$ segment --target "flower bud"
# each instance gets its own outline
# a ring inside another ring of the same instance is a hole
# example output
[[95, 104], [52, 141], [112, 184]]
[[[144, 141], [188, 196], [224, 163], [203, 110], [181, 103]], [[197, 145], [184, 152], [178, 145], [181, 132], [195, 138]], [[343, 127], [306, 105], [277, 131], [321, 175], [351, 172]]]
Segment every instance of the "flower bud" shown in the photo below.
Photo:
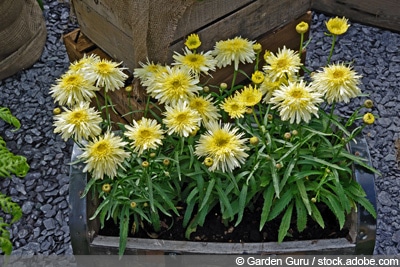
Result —
[[145, 168], [149, 167], [149, 162], [147, 161], [143, 161], [141, 165], [142, 165], [143, 168]]
[[61, 113], [61, 109], [58, 107], [57, 107], [53, 109], [53, 114], [56, 115], [60, 114]]
[[291, 138], [291, 133], [290, 132], [286, 132], [284, 135], [284, 139], [288, 140], [289, 139]]
[[262, 45], [259, 43], [255, 43], [253, 46], [253, 51], [258, 54], [259, 53], [262, 51]]
[[265, 50], [264, 57], [263, 55], [265, 62], [270, 55], [271, 55], [271, 51], [267, 50]]
[[374, 115], [371, 113], [367, 113], [363, 116], [363, 120], [365, 124], [370, 125], [374, 123], [375, 119]]
[[203, 162], [205, 166], [210, 167], [213, 165], [213, 159], [211, 157], [207, 157], [203, 160], [205, 161]]
[[137, 203], [133, 201], [131, 202], [130, 203], [130, 207], [133, 209], [137, 207]]
[[298, 24], [297, 23], [296, 30], [299, 34], [303, 34], [307, 32], [309, 28], [309, 27], [308, 23], [307, 23], [303, 21], [301, 22]]
[[170, 164], [170, 160], [168, 159], [164, 159], [163, 162], [164, 167], [165, 166], [169, 166]]
[[103, 184], [102, 187], [102, 191], [106, 193], [109, 193], [111, 190], [111, 185], [107, 183], [105, 184]]
[[368, 99], [364, 102], [364, 106], [367, 108], [372, 108], [374, 105], [373, 101], [370, 99]]
[[133, 88], [131, 87], [133, 86], [126, 86], [125, 89], [126, 92], [131, 92]]
[[210, 89], [209, 86], [204, 86], [203, 89], [204, 92], [207, 93], [211, 90]]
[[253, 113], [253, 108], [249, 107], [247, 107], [245, 111], [245, 113], [249, 115]]
[[292, 133], [293, 136], [297, 136], [298, 135], [298, 131], [297, 130], [293, 130]]
[[252, 74], [251, 79], [254, 84], [261, 84], [264, 80], [264, 76], [263, 72], [256, 70], [258, 71], [256, 71]]
[[276, 163], [275, 167], [279, 170], [280, 169], [284, 166], [280, 163]]
[[311, 202], [316, 203], [317, 201], [315, 197], [313, 197], [312, 199], [311, 197]]
[[152, 154], [151, 152], [149, 156], [151, 157], [149, 158], [155, 158], [156, 157], [156, 153], [152, 152]]
[[250, 138], [249, 141], [251, 145], [257, 145], [259, 143], [259, 139], [255, 136], [254, 136]]
[[227, 89], [228, 86], [226, 82], [225, 84], [224, 82], [220, 84], [220, 88], [223, 90]]

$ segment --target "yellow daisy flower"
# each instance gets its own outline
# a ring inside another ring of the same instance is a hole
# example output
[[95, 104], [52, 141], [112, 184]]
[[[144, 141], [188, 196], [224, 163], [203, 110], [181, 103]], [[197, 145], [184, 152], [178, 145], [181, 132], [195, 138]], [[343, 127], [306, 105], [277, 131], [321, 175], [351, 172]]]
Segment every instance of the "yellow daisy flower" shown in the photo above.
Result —
[[201, 42], [198, 34], [190, 34], [187, 38], [185, 42], [185, 45], [188, 49], [193, 50], [197, 49], [199, 46], [200, 48]]
[[199, 140], [195, 148], [195, 154], [200, 157], [211, 158], [208, 159], [210, 171], [220, 170], [223, 172], [231, 172], [234, 168], [239, 167], [243, 164], [248, 155], [245, 151], [249, 149], [245, 144], [247, 140], [241, 137], [245, 134], [243, 133], [238, 133], [240, 129], [236, 128], [231, 129], [231, 125], [229, 123], [222, 126], [217, 122], [210, 122], [207, 126], [207, 132], [201, 135]]
[[124, 82], [129, 76], [122, 71], [127, 68], [119, 68], [122, 62], [118, 63], [104, 59], [95, 62], [88, 67], [86, 71], [87, 71], [87, 78], [96, 80], [96, 87], [104, 87], [106, 91], [113, 91], [120, 88], [124, 86]]
[[61, 105], [73, 106], [74, 105], [81, 102], [89, 102], [91, 98], [95, 97], [95, 92], [100, 89], [94, 86], [93, 85], [93, 81], [86, 78], [83, 73], [79, 72], [72, 71], [68, 71], [64, 74], [56, 81], [57, 83], [50, 88], [50, 92], [55, 101], [56, 101]]
[[200, 96], [196, 96], [189, 99], [189, 107], [199, 113], [202, 119], [202, 122], [205, 123], [209, 121], [217, 120], [219, 119], [221, 115], [219, 112], [218, 108], [213, 104], [211, 95], [207, 95], [206, 97]]
[[137, 152], [140, 156], [145, 150], [152, 149], [157, 149], [162, 143], [163, 135], [164, 131], [161, 129], [161, 125], [154, 119], [143, 118], [139, 121], [133, 120], [133, 127], [127, 125], [124, 127], [128, 130], [123, 134], [133, 141], [130, 143], [132, 147], [134, 152]]
[[114, 133], [107, 131], [103, 136], [96, 138], [92, 141], [88, 142], [83, 149], [83, 153], [77, 157], [82, 159], [86, 165], [83, 170], [85, 172], [91, 172], [93, 179], [103, 179], [105, 175], [112, 179], [117, 175], [117, 170], [119, 167], [123, 168], [122, 164], [131, 154], [123, 149], [128, 143], [123, 141], [121, 137], [117, 136], [114, 136]]
[[279, 48], [276, 54], [272, 53], [266, 57], [266, 64], [263, 68], [267, 76], [268, 76], [274, 81], [278, 80], [285, 77], [291, 77], [295, 75], [299, 70], [302, 64], [299, 56], [297, 52], [293, 50], [287, 49], [285, 45], [282, 49]]
[[146, 81], [150, 80], [154, 80], [152, 78], [157, 74], [165, 70], [165, 67], [160, 64], [156, 64], [151, 61], [151, 63], [147, 57], [147, 63], [139, 62], [140, 68], [135, 68], [133, 74], [135, 78], [139, 78], [142, 85], [145, 85]]
[[245, 86], [241, 92], [237, 94], [236, 94], [235, 98], [237, 98], [239, 102], [241, 102], [246, 106], [250, 106], [250, 107], [254, 106], [260, 102], [262, 98], [262, 91], [257, 88], [253, 88], [252, 85], [247, 85], [249, 86]]
[[89, 56], [85, 54], [81, 59], [70, 64], [69, 69], [70, 70], [76, 72], [80, 71], [92, 64], [93, 64], [96, 62], [100, 61], [100, 57], [94, 54], [89, 55]]
[[199, 75], [201, 72], [208, 75], [210, 70], [211, 71], [215, 71], [215, 66], [217, 62], [214, 58], [211, 53], [213, 52], [209, 51], [205, 53], [194, 53], [187, 48], [185, 48], [184, 55], [178, 54], [180, 53], [175, 52], [175, 56], [174, 54], [173, 57], [176, 61], [171, 65], [179, 65], [188, 67], [193, 73]]
[[343, 64], [337, 63], [339, 64], [333, 64], [323, 68], [323, 70], [313, 74], [312, 77], [313, 82], [312, 83], [313, 88], [323, 94], [328, 104], [335, 102], [342, 102], [348, 103], [350, 99], [356, 97], [361, 94], [361, 89], [357, 86], [362, 83], [360, 82], [361, 76], [356, 73], [352, 68]]
[[221, 41], [218, 41], [215, 45], [213, 53], [217, 61], [217, 65], [219, 68], [224, 67], [233, 63], [235, 70], [238, 70], [239, 62], [244, 63], [252, 63], [256, 56], [253, 47], [254, 41], [250, 41], [246, 39], [239, 37], [235, 37], [234, 39], [230, 39]]
[[54, 117], [55, 120], [54, 125], [55, 126], [54, 133], [61, 133], [62, 140], [66, 141], [72, 136], [76, 141], [80, 142], [83, 140], [88, 140], [89, 138], [93, 138], [101, 133], [100, 123], [103, 121], [99, 113], [93, 109], [95, 108], [89, 108], [89, 103], [83, 102], [70, 110], [65, 108], [63, 113], [59, 114]]
[[348, 25], [348, 18], [347, 20], [344, 16], [343, 18], [335, 17], [336, 18], [331, 18], [326, 22], [326, 26], [329, 32], [334, 35], [341, 35], [345, 33], [348, 29], [350, 25], [349, 23]]
[[225, 98], [223, 102], [223, 103], [220, 104], [220, 106], [224, 111], [228, 113], [229, 116], [233, 119], [240, 118], [244, 117], [244, 115], [246, 111], [246, 105], [236, 97], [228, 96], [230, 97]]
[[203, 89], [199, 86], [198, 87], [199, 80], [196, 76], [191, 73], [190, 69], [184, 67], [176, 66], [171, 67], [167, 66], [164, 72], [159, 75], [153, 84], [147, 87], [147, 93], [157, 99], [160, 103], [164, 103], [168, 105], [174, 105], [180, 100], [186, 100], [194, 96], [198, 92]]
[[263, 82], [260, 86], [260, 88], [259, 88], [264, 96], [265, 96], [263, 100], [264, 103], [268, 103], [269, 102], [272, 95], [275, 90], [279, 89], [282, 84], [286, 84], [287, 86], [287, 80], [285, 77], [275, 81], [272, 80], [271, 77], [266, 77]]
[[306, 85], [304, 81], [300, 80], [299, 82], [289, 82], [288, 85], [282, 85], [279, 90], [274, 91], [273, 96], [270, 100], [270, 103], [274, 104], [273, 109], [278, 109], [280, 116], [283, 121], [287, 121], [289, 120], [291, 124], [295, 122], [298, 124], [302, 121], [308, 123], [311, 118], [311, 113], [318, 117], [318, 109], [317, 104], [323, 102], [322, 94], [318, 92], [314, 92], [310, 87]]
[[168, 134], [170, 135], [174, 133], [178, 134], [179, 136], [188, 137], [192, 132], [197, 130], [201, 122], [201, 118], [200, 114], [196, 111], [190, 108], [187, 101], [178, 101], [176, 105], [172, 106], [165, 106], [166, 111], [164, 113], [165, 118], [163, 119], [163, 123], [166, 125]]

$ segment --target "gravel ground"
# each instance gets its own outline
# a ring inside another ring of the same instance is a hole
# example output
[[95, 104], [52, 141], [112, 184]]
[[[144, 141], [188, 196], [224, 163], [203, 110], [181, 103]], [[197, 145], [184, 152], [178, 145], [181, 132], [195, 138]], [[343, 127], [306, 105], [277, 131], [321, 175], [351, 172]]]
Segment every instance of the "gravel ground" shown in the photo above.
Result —
[[[30, 171], [24, 179], [0, 179], [0, 191], [9, 195], [22, 206], [24, 217], [12, 227], [11, 234], [14, 247], [13, 254], [43, 254], [72, 255], [68, 222], [68, 185], [69, 161], [72, 144], [64, 142], [53, 133], [52, 119], [53, 101], [49, 94], [49, 88], [62, 73], [68, 68], [69, 62], [62, 40], [62, 34], [69, 32], [77, 26], [69, 20], [69, 1], [45, 0], [44, 12], [48, 33], [47, 41], [41, 59], [30, 68], [0, 82], [0, 106], [7, 106], [20, 119], [22, 126], [17, 132], [3, 122], [0, 122], [0, 133], [6, 141], [9, 149], [15, 153], [26, 156], [31, 167]], [[399, 106], [400, 74], [400, 35], [383, 29], [353, 23], [347, 34], [340, 36], [333, 60], [342, 59], [349, 61], [354, 60], [354, 67], [363, 77], [363, 92], [368, 93], [375, 103], [374, 113], [379, 116], [375, 124], [365, 131], [374, 165], [383, 175], [376, 178], [376, 185], [378, 212], [376, 254], [400, 254], [400, 212], [399, 195], [400, 179], [394, 143], [399, 137], [400, 129]], [[324, 22], [328, 17], [322, 14], [313, 14], [312, 34], [313, 40], [308, 47], [307, 58], [309, 65], [316, 67], [324, 64], [330, 47], [328, 40], [323, 41], [325, 28]]]

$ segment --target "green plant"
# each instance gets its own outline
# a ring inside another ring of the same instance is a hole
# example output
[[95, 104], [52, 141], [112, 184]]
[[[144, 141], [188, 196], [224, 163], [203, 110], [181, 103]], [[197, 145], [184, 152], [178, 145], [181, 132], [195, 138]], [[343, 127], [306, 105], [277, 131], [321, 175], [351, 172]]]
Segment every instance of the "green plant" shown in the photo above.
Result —
[[[203, 224], [211, 210], [217, 206], [225, 223], [239, 225], [246, 209], [253, 209], [256, 202], [261, 200], [263, 204], [259, 227], [276, 218], [281, 218], [277, 241], [282, 242], [287, 235], [291, 223], [295, 222], [299, 231], [305, 230], [308, 219], [314, 219], [323, 229], [326, 223], [316, 204], [323, 203], [331, 210], [343, 228], [346, 215], [360, 203], [375, 217], [375, 210], [365, 197], [365, 192], [352, 176], [352, 165], [356, 163], [374, 172], [379, 173], [360, 158], [347, 152], [347, 145], [368, 125], [374, 122], [374, 114], [364, 111], [372, 105], [359, 106], [351, 116], [343, 116], [336, 111], [336, 103], [341, 102], [348, 103], [352, 98], [361, 96], [360, 77], [348, 63], [330, 63], [337, 36], [346, 32], [348, 27], [346, 19], [335, 18], [326, 23], [333, 41], [326, 66], [312, 73], [301, 62], [304, 34], [309, 28], [305, 21], [295, 27], [302, 41], [298, 52], [284, 47], [275, 53], [266, 50], [263, 57], [261, 45], [240, 37], [216, 42], [213, 51], [199, 52], [200, 38], [195, 33], [187, 37], [183, 55], [175, 52], [173, 64], [165, 66], [148, 61], [133, 71], [134, 75], [146, 90], [148, 98], [143, 110], [132, 110], [131, 114], [144, 114], [129, 125], [112, 122], [110, 112], [115, 108], [108, 95], [122, 86], [126, 76], [117, 63], [100, 59], [95, 56], [85, 57], [72, 65], [50, 90], [57, 103], [66, 106], [64, 112], [55, 116], [55, 132], [59, 132], [65, 140], [72, 138], [84, 151], [79, 157], [85, 164], [84, 171], [91, 174], [84, 196], [92, 189], [102, 201], [92, 218], [99, 217], [102, 227], [107, 219], [114, 219], [120, 225], [120, 255], [124, 251], [129, 230], [137, 233], [145, 222], [150, 224], [156, 232], [161, 230], [160, 214], [182, 216], [187, 238]], [[211, 72], [229, 65], [235, 66], [229, 83], [213, 84]], [[88, 103], [98, 90], [104, 91], [105, 104], [97, 106], [105, 115], [104, 119]], [[240, 68], [241, 64], [252, 64], [251, 73], [247, 73]], [[244, 84], [236, 84], [238, 73], [248, 78]], [[115, 133], [110, 130], [113, 125], [121, 130]], [[133, 88], [127, 86], [128, 99]], [[134, 222], [130, 228], [130, 217]]]
[[[7, 221], [2, 217], [0, 215], [0, 250], [8, 255], [11, 254], [12, 248], [12, 244], [10, 240], [10, 234], [7, 228], [20, 219], [22, 215], [21, 207], [16, 203], [11, 200], [11, 198], [0, 192], [0, 210], [11, 215], [11, 219]], [[30, 169], [25, 157], [19, 155], [15, 155], [7, 149], [4, 139], [0, 135], [0, 177], [6, 178], [11, 176], [13, 174], [19, 177], [24, 177]], [[18, 119], [14, 117], [8, 108], [0, 107], [0, 118], [6, 122], [13, 125], [16, 129], [20, 129], [20, 123]]]

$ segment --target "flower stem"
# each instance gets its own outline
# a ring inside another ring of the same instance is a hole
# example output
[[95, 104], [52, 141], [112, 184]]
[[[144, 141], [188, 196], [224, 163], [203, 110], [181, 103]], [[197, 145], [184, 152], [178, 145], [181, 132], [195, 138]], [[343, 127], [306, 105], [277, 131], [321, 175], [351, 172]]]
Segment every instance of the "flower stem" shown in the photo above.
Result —
[[109, 127], [111, 126], [111, 122], [110, 115], [108, 107], [108, 97], [106, 88], [104, 86], [104, 96], [105, 104], [106, 120], [107, 126]]
[[331, 35], [333, 36], [332, 41], [332, 43], [330, 51], [327, 62], [327, 65], [331, 64], [330, 63], [331, 57], [332, 57], [335, 45], [337, 36], [335, 35]]

